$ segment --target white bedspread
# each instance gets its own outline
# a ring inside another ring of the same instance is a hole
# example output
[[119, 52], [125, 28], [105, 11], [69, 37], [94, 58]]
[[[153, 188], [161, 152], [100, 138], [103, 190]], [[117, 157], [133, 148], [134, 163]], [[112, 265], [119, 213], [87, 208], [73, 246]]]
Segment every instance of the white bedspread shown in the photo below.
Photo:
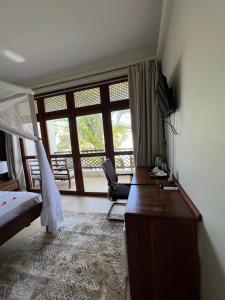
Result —
[[29, 192], [6, 192], [0, 191], [0, 226], [4, 225], [5, 224], [22, 213], [24, 211], [36, 205], [41, 202], [41, 201], [38, 194]]

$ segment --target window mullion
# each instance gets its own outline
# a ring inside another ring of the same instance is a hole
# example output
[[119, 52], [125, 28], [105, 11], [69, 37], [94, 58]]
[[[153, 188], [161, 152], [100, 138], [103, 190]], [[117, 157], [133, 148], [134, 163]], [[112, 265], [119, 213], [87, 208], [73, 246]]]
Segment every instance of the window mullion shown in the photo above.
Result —
[[81, 194], [84, 193], [84, 185], [82, 172], [79, 145], [77, 129], [76, 120], [76, 115], [73, 92], [69, 92], [67, 93], [66, 94], [67, 105], [69, 124], [70, 132], [70, 136], [72, 153], [73, 161], [75, 176], [77, 192]]
[[105, 150], [106, 148], [107, 157], [111, 159], [112, 163], [115, 165], [114, 155], [113, 142], [112, 126], [111, 121], [110, 101], [109, 94], [109, 87], [107, 83], [106, 85], [102, 85], [100, 88], [101, 103], [102, 107], [103, 123], [104, 134], [105, 142]]

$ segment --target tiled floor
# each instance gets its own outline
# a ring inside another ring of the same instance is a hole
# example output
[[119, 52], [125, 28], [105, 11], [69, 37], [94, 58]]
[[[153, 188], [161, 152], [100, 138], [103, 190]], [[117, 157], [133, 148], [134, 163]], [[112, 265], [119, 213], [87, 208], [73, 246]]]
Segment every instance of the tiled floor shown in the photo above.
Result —
[[[92, 212], [107, 213], [110, 207], [111, 203], [107, 198], [96, 197], [76, 196], [70, 196], [62, 195], [62, 201], [63, 209], [72, 211], [81, 212]], [[4, 257], [8, 255], [13, 251], [17, 249], [22, 246], [26, 239], [34, 233], [40, 228], [40, 219], [37, 219], [28, 227], [24, 229], [0, 247], [0, 260], [4, 259]], [[129, 296], [129, 291], [126, 300], [130, 299]]]
[[[106, 193], [108, 189], [108, 185], [105, 176], [101, 176], [98, 175], [94, 176], [84, 176], [83, 181], [84, 179], [84, 188], [86, 192], [102, 192]], [[76, 189], [75, 178], [71, 179], [71, 188], [69, 188], [69, 184], [68, 180], [64, 181], [61, 181], [57, 180], [56, 182], [60, 190], [69, 190], [76, 191]], [[131, 176], [119, 176], [119, 182], [128, 183], [130, 183], [131, 178], [129, 177]], [[36, 184], [35, 187], [38, 188], [39, 188], [38, 182], [36, 180]]]

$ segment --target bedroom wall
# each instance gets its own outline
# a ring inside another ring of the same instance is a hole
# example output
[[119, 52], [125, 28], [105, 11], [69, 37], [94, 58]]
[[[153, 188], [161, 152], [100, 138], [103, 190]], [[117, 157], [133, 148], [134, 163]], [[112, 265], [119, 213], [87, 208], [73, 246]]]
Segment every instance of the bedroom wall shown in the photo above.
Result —
[[178, 131], [178, 136], [173, 136], [167, 127], [168, 159], [169, 165], [174, 168], [174, 172], [183, 187], [203, 215], [203, 221], [199, 228], [199, 245], [201, 276], [201, 300], [225, 300], [225, 294], [225, 0], [175, 0], [169, 1], [171, 9], [170, 21], [167, 27], [167, 32], [162, 53], [162, 61], [163, 71], [167, 75], [170, 85], [174, 85], [179, 106], [178, 110], [171, 118]]

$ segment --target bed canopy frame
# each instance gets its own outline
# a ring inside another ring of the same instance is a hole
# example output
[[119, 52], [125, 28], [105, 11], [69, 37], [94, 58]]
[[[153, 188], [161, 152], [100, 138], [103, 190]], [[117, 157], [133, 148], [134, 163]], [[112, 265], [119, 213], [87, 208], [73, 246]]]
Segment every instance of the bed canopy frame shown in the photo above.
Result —
[[35, 141], [37, 156], [39, 163], [41, 175], [42, 200], [41, 225], [47, 227], [49, 232], [55, 235], [57, 234], [59, 229], [63, 226], [63, 217], [61, 203], [61, 197], [57, 186], [41, 140], [38, 136], [38, 130], [36, 117], [33, 98], [34, 98], [34, 92], [30, 89], [24, 88], [1, 81], [0, 82], [0, 130], [1, 130], [15, 136]]

